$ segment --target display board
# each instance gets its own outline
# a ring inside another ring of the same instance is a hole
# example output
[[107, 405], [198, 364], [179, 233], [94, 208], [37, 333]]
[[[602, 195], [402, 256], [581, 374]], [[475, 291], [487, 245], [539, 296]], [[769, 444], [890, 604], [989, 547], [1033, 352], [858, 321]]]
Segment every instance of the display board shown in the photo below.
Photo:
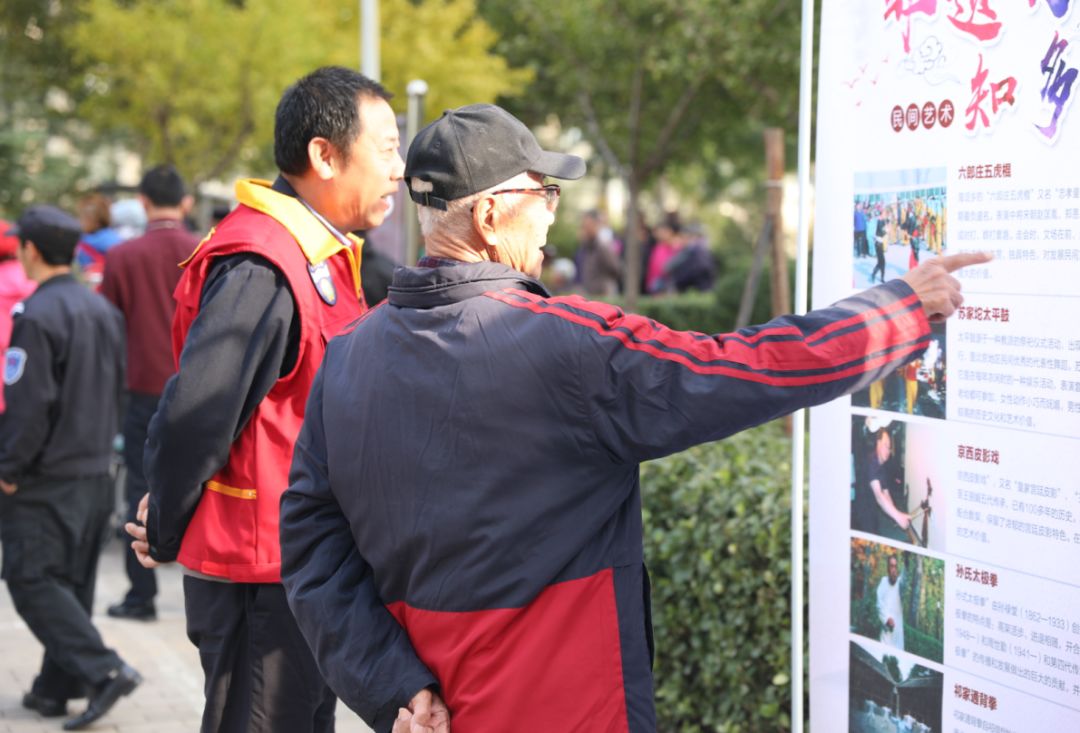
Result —
[[823, 0], [818, 88], [813, 300], [816, 308], [903, 273], [928, 257], [964, 251], [991, 250], [994, 262], [960, 272], [966, 303], [948, 323], [934, 327], [930, 346], [920, 359], [852, 397], [812, 410], [810, 434], [810, 655], [811, 731], [873, 733], [1080, 731], [1080, 113], [1072, 99], [1080, 93], [1080, 0]]

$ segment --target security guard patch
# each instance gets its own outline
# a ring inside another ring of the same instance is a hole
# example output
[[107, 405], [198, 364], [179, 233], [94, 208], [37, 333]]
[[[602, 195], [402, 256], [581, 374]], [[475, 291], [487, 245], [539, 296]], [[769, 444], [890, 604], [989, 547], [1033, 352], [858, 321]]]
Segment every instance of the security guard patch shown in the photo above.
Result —
[[6, 352], [4, 371], [4, 383], [7, 385], [12, 385], [19, 381], [24, 372], [27, 360], [27, 355], [24, 349], [17, 347], [9, 347]]
[[317, 265], [308, 264], [308, 269], [313, 283], [321, 299], [329, 305], [333, 306], [336, 302], [336, 292], [328, 265], [325, 260]]

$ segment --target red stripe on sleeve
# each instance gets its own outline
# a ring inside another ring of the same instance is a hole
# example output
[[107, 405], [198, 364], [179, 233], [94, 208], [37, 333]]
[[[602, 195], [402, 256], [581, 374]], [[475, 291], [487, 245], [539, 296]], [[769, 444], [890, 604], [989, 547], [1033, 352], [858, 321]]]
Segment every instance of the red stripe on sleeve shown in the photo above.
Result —
[[[722, 345], [714, 339], [696, 341], [684, 333], [663, 329], [668, 334], [676, 334], [678, 339], [657, 338], [659, 330], [649, 320], [636, 316], [623, 316], [618, 324], [633, 333], [611, 327], [610, 321], [602, 325], [593, 319], [563, 308], [557, 302], [544, 305], [544, 299], [521, 299], [514, 297], [519, 293], [489, 292], [488, 296], [508, 305], [541, 314], [549, 314], [591, 329], [601, 335], [617, 339], [627, 348], [680, 364], [697, 373], [722, 375], [775, 386], [797, 386], [824, 383], [858, 375], [911, 355], [925, 348], [929, 340], [929, 329], [924, 316], [920, 321], [918, 310], [909, 319], [906, 314], [882, 323], [879, 327], [860, 330], [812, 348], [801, 341], [784, 344], [766, 344], [754, 349], [730, 339]], [[815, 375], [771, 375], [739, 369], [722, 364], [701, 364], [696, 360], [702, 352], [709, 356], [700, 360], [734, 362], [758, 370], [798, 371], [808, 369], [825, 369], [826, 373]], [[883, 352], [843, 369], [831, 370], [838, 362], [851, 360], [851, 354], [871, 354]], [[642, 343], [641, 339], [658, 342], [666, 348], [675, 348], [687, 353], [667, 351], [650, 343]], [[766, 347], [786, 345], [790, 353]], [[686, 348], [686, 341], [701, 346], [693, 349]], [[668, 341], [675, 341], [679, 346], [669, 347]], [[795, 352], [807, 358], [796, 360]]]
[[[756, 333], [748, 336], [737, 333], [725, 334], [729, 339], [735, 339], [748, 344], [753, 344], [767, 337], [786, 336], [795, 336], [807, 342], [811, 342], [824, 338], [830, 334], [857, 324], [904, 311], [919, 302], [917, 296], [913, 293], [907, 297], [884, 306], [857, 313], [847, 318], [827, 324], [816, 331], [804, 336], [795, 326], [781, 326], [762, 328]], [[640, 319], [651, 326], [653, 320], [630, 314], [624, 313], [620, 308], [606, 303], [588, 300], [576, 295], [549, 298], [525, 291], [516, 291], [514, 295], [537, 303], [544, 302], [551, 306], [564, 305], [596, 315], [609, 323], [622, 319]], [[661, 326], [661, 330], [665, 330], [683, 339], [687, 339], [694, 344], [709, 343], [704, 339], [696, 339], [687, 334], [695, 332], [680, 332], [665, 328]], [[681, 346], [676, 346], [692, 353], [694, 349]]]

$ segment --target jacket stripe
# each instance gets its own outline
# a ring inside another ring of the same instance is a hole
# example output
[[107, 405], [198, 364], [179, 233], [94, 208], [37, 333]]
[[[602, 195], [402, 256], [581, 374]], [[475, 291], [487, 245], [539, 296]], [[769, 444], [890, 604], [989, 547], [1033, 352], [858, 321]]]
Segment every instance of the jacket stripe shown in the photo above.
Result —
[[[923, 331], [917, 316], [905, 323], [900, 319], [921, 307], [917, 299], [911, 295], [912, 301], [906, 305], [902, 302], [861, 314], [821, 329], [804, 338], [796, 327], [779, 327], [771, 331], [795, 331], [794, 335], [779, 336], [752, 346], [738, 334], [724, 334], [722, 346], [713, 337], [687, 338], [700, 335], [658, 327], [653, 321], [636, 316], [621, 316], [620, 321], [630, 324], [626, 326], [613, 326], [607, 321], [601, 321], [599, 325], [612, 330], [622, 330], [641, 342], [652, 342], [673, 351], [679, 351], [703, 364], [726, 361], [729, 366], [790, 374], [799, 370], [827, 372], [853, 364], [858, 360], [837, 363], [836, 358], [851, 354], [850, 344], [833, 342], [828, 349], [820, 349], [831, 357], [823, 367], [824, 354], [807, 353], [808, 348], [822, 347], [834, 340], [864, 331], [870, 326], [889, 319], [898, 327], [894, 338], [919, 338]], [[560, 301], [532, 300], [547, 307], [571, 310], [570, 304]], [[861, 335], [858, 339], [860, 346], [866, 339]], [[588, 308], [583, 315], [592, 316]], [[791, 349], [792, 344], [798, 344], [799, 348]]]
[[[919, 317], [917, 297], [911, 296], [889, 306], [843, 320], [855, 329], [813, 346], [801, 339], [797, 342], [803, 347], [783, 354], [784, 342], [766, 342], [757, 347], [727, 348], [730, 337], [726, 334], [723, 347], [711, 338], [704, 340], [687, 338], [685, 333], [656, 328], [649, 319], [626, 314], [618, 320], [631, 322], [632, 327], [613, 327], [608, 321], [598, 322], [596, 313], [583, 314], [567, 307], [565, 301], [526, 297], [518, 291], [491, 291], [487, 296], [511, 306], [537, 313], [547, 313], [589, 328], [601, 335], [617, 339], [627, 348], [681, 364], [697, 373], [726, 375], [745, 380], [777, 386], [794, 386], [823, 383], [858, 375], [920, 351], [928, 344], [929, 334]], [[879, 339], [865, 327], [885, 321], [898, 330], [889, 339]], [[836, 357], [851, 353], [853, 347], [858, 348], [859, 358], [838, 364]], [[874, 341], [885, 343], [905, 336], [910, 338], [883, 349], [874, 349]], [[707, 352], [711, 358], [703, 359], [690, 351]], [[808, 349], [812, 352], [806, 359], [794, 359], [796, 355], [805, 356]], [[827, 331], [827, 327], [814, 333], [820, 334]], [[612, 306], [613, 314], [621, 313]], [[728, 358], [716, 358], [723, 353]]]
[[[796, 327], [791, 325], [762, 328], [756, 333], [748, 335], [737, 332], [724, 334], [725, 339], [750, 345], [766, 340], [797, 340], [812, 343], [839, 331], [871, 323], [883, 317], [895, 315], [901, 312], [912, 311], [922, 306], [918, 297], [913, 293], [903, 299], [832, 322], [809, 334], [804, 334]], [[699, 342], [707, 344], [715, 342], [712, 335], [695, 332], [672, 331], [658, 326], [654, 320], [626, 313], [617, 307], [606, 303], [587, 300], [578, 296], [548, 298], [524, 291], [501, 291], [505, 294], [512, 294], [520, 298], [554, 307], [562, 307], [593, 315], [607, 323], [613, 320], [633, 319], [642, 321], [659, 331], [665, 331], [675, 335], [684, 348], [692, 349]]]
[[253, 500], [257, 498], [257, 491], [254, 489], [244, 489], [233, 487], [213, 480], [209, 480], [204, 484], [207, 490], [215, 492], [235, 498]]

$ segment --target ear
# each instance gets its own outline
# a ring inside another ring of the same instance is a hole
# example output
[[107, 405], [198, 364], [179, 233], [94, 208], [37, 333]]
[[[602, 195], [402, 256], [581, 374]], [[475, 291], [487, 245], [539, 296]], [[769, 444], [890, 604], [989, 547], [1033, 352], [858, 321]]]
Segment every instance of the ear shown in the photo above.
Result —
[[27, 239], [23, 241], [23, 250], [24, 262], [28, 266], [32, 266], [39, 262], [44, 261], [40, 252], [37, 246], [32, 240]]
[[473, 208], [473, 222], [474, 228], [485, 246], [494, 248], [499, 246], [498, 235], [496, 229], [496, 220], [495, 201], [493, 197], [483, 197], [476, 202]]
[[314, 137], [309, 142], [307, 148], [310, 166], [314, 174], [322, 180], [328, 180], [333, 179], [335, 151], [329, 140], [321, 137]]
[[194, 197], [189, 194], [183, 197], [179, 205], [181, 213], [186, 216], [192, 209], [194, 205]]

